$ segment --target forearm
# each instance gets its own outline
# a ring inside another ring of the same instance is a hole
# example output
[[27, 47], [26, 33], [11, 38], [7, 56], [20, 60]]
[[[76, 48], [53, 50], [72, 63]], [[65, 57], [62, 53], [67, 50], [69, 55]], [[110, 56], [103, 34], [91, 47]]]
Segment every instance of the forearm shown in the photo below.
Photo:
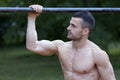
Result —
[[35, 23], [36, 17], [28, 16], [28, 22], [27, 27], [26, 40], [26, 46], [29, 50], [29, 48], [33, 48], [35, 45], [37, 41], [37, 33], [35, 27]]

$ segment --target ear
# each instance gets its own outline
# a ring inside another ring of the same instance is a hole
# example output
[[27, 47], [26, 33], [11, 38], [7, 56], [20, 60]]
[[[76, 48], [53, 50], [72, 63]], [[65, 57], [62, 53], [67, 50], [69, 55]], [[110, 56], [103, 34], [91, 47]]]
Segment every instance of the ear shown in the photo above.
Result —
[[88, 32], [90, 32], [88, 28], [84, 28], [83, 31], [83, 35], [86, 35], [90, 33]]

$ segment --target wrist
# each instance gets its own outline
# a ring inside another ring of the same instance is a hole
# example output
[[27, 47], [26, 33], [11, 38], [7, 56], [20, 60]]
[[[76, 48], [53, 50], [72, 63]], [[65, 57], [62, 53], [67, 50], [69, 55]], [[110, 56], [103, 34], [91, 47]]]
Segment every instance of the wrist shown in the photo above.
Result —
[[38, 17], [37, 16], [28, 15], [28, 20], [34, 20]]
[[38, 17], [32, 14], [28, 14], [28, 18], [35, 18]]

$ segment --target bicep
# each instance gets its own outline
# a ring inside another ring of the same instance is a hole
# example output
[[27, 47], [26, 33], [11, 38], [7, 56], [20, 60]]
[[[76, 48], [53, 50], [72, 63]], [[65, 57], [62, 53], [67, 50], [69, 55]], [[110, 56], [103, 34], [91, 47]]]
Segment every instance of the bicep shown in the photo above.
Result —
[[107, 53], [103, 52], [104, 53], [99, 53], [101, 54], [97, 55], [96, 63], [98, 71], [102, 80], [115, 80], [115, 78], [114, 74], [113, 69], [108, 56]]
[[57, 51], [57, 46], [52, 43], [54, 42], [46, 40], [40, 40], [42, 41], [37, 41], [35, 45], [31, 50], [32, 51], [41, 55], [43, 55], [48, 56], [56, 53]]
[[110, 62], [109, 63], [109, 64], [103, 66], [99, 65], [97, 67], [99, 73], [102, 80], [115, 80], [115, 78], [112, 66]]

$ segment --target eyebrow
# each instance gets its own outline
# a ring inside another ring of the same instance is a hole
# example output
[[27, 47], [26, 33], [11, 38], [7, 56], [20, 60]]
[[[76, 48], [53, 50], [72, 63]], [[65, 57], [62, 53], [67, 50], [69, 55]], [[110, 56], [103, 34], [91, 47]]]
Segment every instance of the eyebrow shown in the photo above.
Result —
[[71, 23], [70, 24], [70, 25], [75, 26], [77, 26], [75, 24]]

